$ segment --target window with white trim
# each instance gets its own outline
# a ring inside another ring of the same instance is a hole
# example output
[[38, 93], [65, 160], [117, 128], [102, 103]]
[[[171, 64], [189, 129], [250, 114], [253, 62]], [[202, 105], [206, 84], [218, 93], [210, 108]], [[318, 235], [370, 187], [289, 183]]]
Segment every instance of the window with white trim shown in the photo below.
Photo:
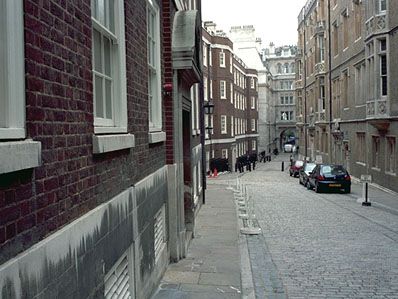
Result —
[[127, 107], [126, 84], [126, 64], [124, 24], [124, 3], [122, 0], [110, 1], [92, 0], [92, 26], [93, 78], [94, 102], [94, 124], [96, 133], [123, 132], [127, 132]]
[[220, 82], [220, 98], [222, 99], [226, 99], [226, 81], [222, 80]]
[[207, 66], [207, 45], [204, 41], [203, 43], [203, 65], [206, 66]]
[[255, 119], [251, 119], [251, 130], [254, 131], [255, 131], [256, 127]]
[[233, 83], [230, 83], [230, 99], [232, 105], [233, 103]]
[[357, 146], [358, 154], [356, 155], [357, 159], [358, 162], [365, 163], [366, 161], [366, 144], [365, 133], [363, 132], [357, 132]]
[[214, 80], [210, 79], [210, 84], [209, 89], [210, 95], [210, 99], [213, 99], [213, 81]]
[[227, 134], [227, 116], [225, 115], [221, 115], [221, 134]]
[[254, 79], [252, 76], [250, 79], [250, 86], [253, 90], [255, 88]]
[[149, 127], [150, 131], [160, 131], [162, 128], [162, 111], [161, 84], [160, 41], [160, 31], [159, 8], [155, 2], [151, 0], [148, 0], [147, 7], [147, 47], [149, 76], [148, 80], [149, 108]]
[[257, 144], [256, 140], [252, 140], [252, 150], [255, 151], [256, 151], [257, 145]]
[[205, 76], [203, 76], [203, 89], [204, 97], [204, 101], [208, 101], [208, 84], [207, 77]]
[[222, 158], [227, 159], [228, 159], [228, 149], [222, 149]]
[[387, 0], [377, 0], [377, 3], [378, 13], [385, 13], [387, 9]]
[[25, 80], [24, 59], [24, 34], [23, 11], [23, 0], [0, 0], [0, 139], [25, 139], [25, 89], [24, 84]]
[[253, 95], [251, 98], [251, 109], [255, 109], [255, 98]]
[[235, 117], [231, 116], [231, 135], [233, 138], [234, 134], [234, 118]]
[[221, 67], [225, 68], [226, 64], [225, 66], [225, 54], [224, 52], [220, 52], [219, 54], [220, 66]]

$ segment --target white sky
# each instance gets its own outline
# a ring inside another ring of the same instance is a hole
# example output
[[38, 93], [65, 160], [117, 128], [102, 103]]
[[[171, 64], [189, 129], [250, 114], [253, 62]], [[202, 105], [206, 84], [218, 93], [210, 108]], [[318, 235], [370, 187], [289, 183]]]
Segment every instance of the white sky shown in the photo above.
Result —
[[261, 37], [263, 48], [267, 47], [272, 40], [276, 46], [289, 45], [295, 45], [297, 42], [297, 18], [300, 12], [307, 0], [215, 0], [202, 0], [202, 21], [213, 21], [217, 24], [217, 28], [224, 30], [228, 34], [231, 26], [248, 25], [254, 25], [256, 32], [256, 37]]

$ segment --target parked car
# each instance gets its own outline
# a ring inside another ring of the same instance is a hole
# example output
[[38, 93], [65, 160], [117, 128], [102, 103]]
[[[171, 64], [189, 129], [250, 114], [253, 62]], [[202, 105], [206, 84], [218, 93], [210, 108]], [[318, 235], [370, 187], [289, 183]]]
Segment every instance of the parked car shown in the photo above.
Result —
[[283, 148], [284, 152], [292, 152], [293, 146], [292, 144], [285, 143]]
[[304, 164], [304, 161], [300, 160], [295, 160], [297, 161], [293, 161], [289, 168], [289, 172], [290, 176], [292, 176], [297, 177], [299, 174], [299, 172], [302, 168]]
[[316, 165], [315, 163], [311, 162], [305, 162], [302, 168], [300, 169], [299, 174], [299, 184], [306, 186], [309, 175], [314, 169]]
[[308, 189], [314, 189], [318, 193], [323, 191], [332, 190], [344, 190], [345, 193], [351, 193], [351, 179], [349, 174], [345, 168], [341, 165], [319, 164], [315, 166], [313, 171], [309, 173], [309, 178], [306, 185]]

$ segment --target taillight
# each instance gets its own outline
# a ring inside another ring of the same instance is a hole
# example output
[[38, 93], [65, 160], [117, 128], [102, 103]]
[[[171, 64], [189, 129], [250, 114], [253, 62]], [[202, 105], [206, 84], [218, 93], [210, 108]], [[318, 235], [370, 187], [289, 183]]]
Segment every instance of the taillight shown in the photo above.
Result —
[[347, 181], [350, 181], [350, 175], [345, 175], [344, 179]]
[[325, 177], [321, 175], [320, 175], [318, 176], [317, 177], [318, 181], [322, 181], [325, 180]]

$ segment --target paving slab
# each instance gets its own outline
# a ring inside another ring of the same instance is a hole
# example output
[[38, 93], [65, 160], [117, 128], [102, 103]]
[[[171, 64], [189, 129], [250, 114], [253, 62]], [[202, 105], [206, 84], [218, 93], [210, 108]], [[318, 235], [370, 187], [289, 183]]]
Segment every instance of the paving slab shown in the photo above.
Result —
[[206, 204], [202, 206], [196, 219], [196, 236], [191, 242], [187, 252], [187, 257], [176, 263], [169, 265], [166, 271], [159, 287], [152, 299], [208, 299], [241, 298], [241, 271], [239, 247], [238, 222], [233, 194], [230, 190], [226, 190], [225, 185], [213, 185], [208, 186], [206, 193]]

